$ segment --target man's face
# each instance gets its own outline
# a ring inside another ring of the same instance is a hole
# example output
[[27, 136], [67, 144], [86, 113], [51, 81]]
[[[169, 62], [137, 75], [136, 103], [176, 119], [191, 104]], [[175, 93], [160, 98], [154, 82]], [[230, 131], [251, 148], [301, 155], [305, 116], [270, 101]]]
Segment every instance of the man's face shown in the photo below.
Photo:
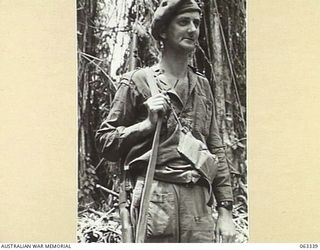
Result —
[[170, 23], [166, 30], [162, 35], [164, 41], [165, 47], [168, 47], [182, 51], [188, 52], [192, 52], [195, 48], [199, 36], [200, 14], [196, 11], [192, 12], [188, 12], [177, 15]]

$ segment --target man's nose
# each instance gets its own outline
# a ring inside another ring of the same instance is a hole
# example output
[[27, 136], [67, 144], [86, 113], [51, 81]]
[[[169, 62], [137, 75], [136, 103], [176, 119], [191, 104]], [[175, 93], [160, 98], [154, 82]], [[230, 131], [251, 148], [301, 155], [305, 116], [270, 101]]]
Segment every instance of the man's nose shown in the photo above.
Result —
[[197, 29], [196, 25], [192, 22], [190, 22], [188, 31], [191, 32], [195, 32]]

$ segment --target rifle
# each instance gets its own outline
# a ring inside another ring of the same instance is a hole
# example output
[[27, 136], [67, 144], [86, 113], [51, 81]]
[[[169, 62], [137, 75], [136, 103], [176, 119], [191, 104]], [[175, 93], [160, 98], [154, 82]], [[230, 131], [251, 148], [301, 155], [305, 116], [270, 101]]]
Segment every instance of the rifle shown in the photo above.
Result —
[[130, 243], [134, 242], [133, 237], [133, 229], [130, 218], [128, 199], [128, 192], [126, 186], [127, 176], [127, 172], [126, 170], [122, 170], [120, 183], [119, 202], [119, 209], [121, 221], [121, 223], [122, 229], [121, 227], [122, 235], [122, 242], [125, 243]]
[[[158, 149], [160, 137], [160, 133], [162, 122], [162, 116], [159, 116], [156, 126], [155, 132], [153, 140], [151, 152], [149, 161], [146, 174], [145, 182], [142, 194], [140, 206], [139, 216], [137, 224], [135, 243], [143, 243], [145, 239], [145, 235], [146, 231], [147, 221], [146, 221], [148, 209], [151, 197], [151, 188], [154, 176], [155, 168], [157, 159]], [[154, 95], [160, 92], [156, 84], [156, 76], [153, 75], [154, 73], [152, 69], [145, 69], [146, 73], [146, 79], [151, 91], [151, 95]]]

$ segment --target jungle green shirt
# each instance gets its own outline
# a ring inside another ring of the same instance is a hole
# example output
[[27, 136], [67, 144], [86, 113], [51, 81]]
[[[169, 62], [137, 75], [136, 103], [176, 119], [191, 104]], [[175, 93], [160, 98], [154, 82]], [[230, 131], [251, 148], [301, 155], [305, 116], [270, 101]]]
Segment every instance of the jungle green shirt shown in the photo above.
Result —
[[[147, 84], [144, 70], [138, 70], [128, 73], [123, 76], [121, 80], [110, 110], [108, 117], [104, 120], [96, 134], [98, 145], [105, 158], [111, 161], [115, 161], [123, 159], [125, 169], [129, 169], [138, 175], [142, 173], [148, 164], [151, 149], [152, 139], [152, 135], [147, 135], [136, 126], [134, 125], [146, 119], [148, 114], [144, 103], [151, 95], [149, 88]], [[158, 86], [160, 90], [169, 92], [170, 99], [173, 107], [178, 115], [183, 126], [187, 127], [195, 137], [206, 144], [210, 152], [218, 156], [219, 160], [217, 174], [212, 184], [212, 189], [217, 201], [233, 200], [231, 184], [230, 172], [226, 162], [225, 152], [220, 138], [215, 116], [214, 100], [208, 80], [203, 76], [197, 73], [190, 67], [188, 71], [188, 75], [189, 83], [184, 87], [178, 86], [174, 89], [168, 84], [162, 81], [158, 81]], [[177, 126], [177, 122], [170, 110], [164, 118], [160, 136], [160, 142], [157, 160], [156, 170], [154, 178], [159, 180], [176, 183], [188, 183], [193, 181], [191, 173], [193, 169], [189, 162], [182, 158], [180, 154], [177, 150], [177, 146], [179, 141], [179, 130]], [[153, 67], [155, 76], [159, 76], [162, 73], [158, 66]]]

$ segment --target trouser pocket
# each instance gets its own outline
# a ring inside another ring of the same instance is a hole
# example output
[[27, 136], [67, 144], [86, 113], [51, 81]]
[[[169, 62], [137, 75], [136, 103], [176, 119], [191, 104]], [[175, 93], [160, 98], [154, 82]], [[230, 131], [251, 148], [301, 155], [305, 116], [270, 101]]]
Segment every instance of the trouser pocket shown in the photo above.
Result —
[[181, 242], [187, 243], [188, 242], [201, 243], [205, 243], [214, 242], [214, 231], [215, 223], [212, 214], [212, 209], [206, 205], [209, 195], [208, 191], [206, 187], [196, 185], [191, 188], [180, 188], [181, 199], [179, 204], [180, 208], [180, 213], [183, 213], [179, 224], [181, 225]]
[[147, 238], [162, 236], [162, 237], [166, 236], [170, 236], [174, 234], [175, 227], [176, 223], [176, 219], [174, 197], [173, 193], [166, 193], [158, 192], [154, 189], [149, 206], [147, 217], [147, 232], [146, 234]]
[[190, 220], [189, 228], [185, 228], [181, 233], [181, 241], [187, 243], [210, 243], [214, 242], [215, 238], [214, 231], [214, 223], [213, 219], [211, 215], [206, 215], [208, 216], [198, 216], [192, 217], [194, 218]]

